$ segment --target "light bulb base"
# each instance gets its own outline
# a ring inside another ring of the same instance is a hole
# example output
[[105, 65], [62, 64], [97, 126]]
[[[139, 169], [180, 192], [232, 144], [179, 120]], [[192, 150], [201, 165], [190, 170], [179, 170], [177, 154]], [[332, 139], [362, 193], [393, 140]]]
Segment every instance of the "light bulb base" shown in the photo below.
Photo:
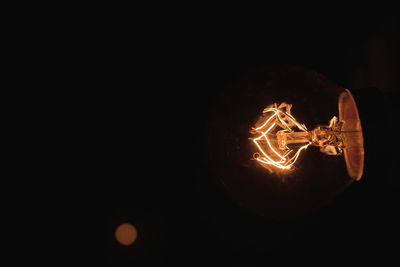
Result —
[[[362, 128], [363, 141], [365, 153], [364, 168], [363, 167], [364, 176], [368, 176], [367, 183], [379, 183], [383, 182], [382, 180], [387, 178], [388, 171], [390, 170], [390, 149], [391, 145], [387, 143], [387, 137], [385, 137], [385, 131], [391, 128], [388, 119], [389, 116], [385, 99], [383, 93], [377, 88], [371, 87], [369, 88], [352, 89], [351, 92], [357, 105], [360, 120]], [[379, 177], [380, 182], [373, 178], [375, 177]]]

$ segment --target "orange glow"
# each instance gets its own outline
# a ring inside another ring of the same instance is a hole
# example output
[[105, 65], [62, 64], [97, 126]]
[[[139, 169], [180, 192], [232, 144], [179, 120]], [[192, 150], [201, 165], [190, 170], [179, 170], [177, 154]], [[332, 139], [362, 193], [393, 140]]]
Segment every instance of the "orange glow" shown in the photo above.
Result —
[[[266, 119], [264, 123], [260, 126], [251, 129], [253, 134], [260, 134], [257, 138], [251, 139], [261, 153], [255, 153], [252, 157], [262, 165], [266, 166], [271, 165], [284, 170], [290, 169], [296, 161], [301, 151], [305, 149], [312, 143], [308, 141], [304, 141], [304, 137], [290, 141], [293, 143], [307, 143], [303, 145], [295, 152], [287, 147], [287, 144], [285, 139], [280, 140], [276, 132], [272, 133], [279, 126], [286, 133], [294, 132], [293, 128], [296, 127], [303, 132], [307, 132], [305, 125], [302, 125], [296, 121], [294, 117], [290, 113], [291, 104], [282, 103], [277, 109], [276, 105], [267, 108], [263, 110], [263, 114], [274, 113]], [[272, 140], [283, 145], [283, 149], [279, 148], [279, 146], [274, 148]], [[273, 155], [278, 156], [277, 160], [273, 160]], [[261, 142], [265, 141], [266, 145]]]
[[265, 126], [266, 125], [278, 114], [279, 110], [277, 110], [274, 115], [273, 115], [267, 120], [266, 121], [264, 124], [254, 130], [258, 130], [264, 128]]
[[135, 227], [131, 224], [127, 223], [126, 223], [119, 225], [116, 229], [115, 233], [115, 237], [118, 242], [123, 245], [128, 246], [132, 244], [136, 241], [137, 235], [137, 231]]

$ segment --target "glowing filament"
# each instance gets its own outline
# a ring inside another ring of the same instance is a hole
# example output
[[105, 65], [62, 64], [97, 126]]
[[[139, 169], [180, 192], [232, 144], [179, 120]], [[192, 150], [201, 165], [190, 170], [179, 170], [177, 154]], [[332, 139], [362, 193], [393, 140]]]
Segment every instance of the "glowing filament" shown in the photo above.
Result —
[[[295, 118], [290, 113], [291, 106], [283, 102], [277, 109], [276, 104], [263, 110], [263, 114], [273, 113], [261, 124], [262, 125], [252, 129], [252, 133], [260, 135], [253, 139], [251, 139], [261, 153], [255, 153], [253, 157], [256, 160], [261, 164], [265, 166], [269, 166], [271, 165], [284, 170], [290, 169], [296, 161], [301, 151], [307, 148], [312, 143], [304, 138], [304, 134], [299, 135], [299, 138], [289, 141], [292, 143], [300, 143], [304, 144], [295, 152], [287, 147], [287, 142], [285, 138], [285, 133], [292, 133], [292, 136], [296, 137], [293, 128], [296, 127], [303, 132], [307, 132], [306, 127], [297, 122]], [[274, 129], [279, 126], [283, 129], [277, 133], [272, 133]], [[274, 147], [272, 141], [279, 143], [278, 147]], [[277, 157], [278, 159], [274, 161], [273, 157]], [[265, 141], [266, 145], [261, 142]]]

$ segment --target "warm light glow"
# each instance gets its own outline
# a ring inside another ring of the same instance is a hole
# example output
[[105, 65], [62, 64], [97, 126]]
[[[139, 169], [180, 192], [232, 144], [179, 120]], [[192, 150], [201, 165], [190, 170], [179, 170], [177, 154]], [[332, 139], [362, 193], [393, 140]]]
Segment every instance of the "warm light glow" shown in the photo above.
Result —
[[[283, 170], [287, 170], [291, 168], [297, 160], [301, 152], [306, 149], [311, 145], [320, 147], [320, 151], [329, 155], [340, 155], [344, 147], [342, 133], [342, 129], [343, 122], [339, 122], [336, 116], [332, 118], [328, 126], [317, 126], [313, 131], [308, 131], [305, 125], [298, 122], [290, 113], [292, 106], [286, 103], [283, 103], [278, 106], [274, 104], [264, 109], [261, 125], [253, 128], [250, 132], [259, 136], [250, 139], [260, 151], [253, 155], [253, 158], [265, 167], [274, 166]], [[295, 131], [296, 127], [298, 131]]]
[[[291, 106], [283, 102], [278, 109], [274, 103], [274, 107], [269, 107], [263, 110], [264, 115], [270, 113], [274, 113], [268, 117], [264, 123], [260, 126], [253, 128], [252, 131], [254, 134], [259, 133], [260, 135], [252, 140], [262, 154], [255, 153], [253, 158], [263, 165], [271, 165], [284, 170], [290, 169], [296, 161], [301, 151], [307, 148], [312, 143], [308, 141], [295, 152], [287, 147], [287, 145], [284, 140], [280, 140], [276, 133], [271, 133], [279, 126], [281, 127], [283, 132], [294, 132], [293, 128], [296, 127], [303, 132], [307, 132], [306, 127], [297, 122], [294, 117], [290, 115], [290, 110]], [[271, 143], [271, 138], [283, 145], [283, 149], [280, 149], [279, 146], [275, 148]], [[274, 160], [272, 157], [271, 152], [277, 156], [279, 160]], [[261, 143], [261, 141], [265, 141], [267, 145]]]
[[127, 223], [126, 223], [119, 225], [116, 229], [115, 233], [115, 237], [118, 242], [123, 245], [128, 246], [132, 244], [136, 241], [137, 235], [137, 231], [135, 227], [131, 224]]

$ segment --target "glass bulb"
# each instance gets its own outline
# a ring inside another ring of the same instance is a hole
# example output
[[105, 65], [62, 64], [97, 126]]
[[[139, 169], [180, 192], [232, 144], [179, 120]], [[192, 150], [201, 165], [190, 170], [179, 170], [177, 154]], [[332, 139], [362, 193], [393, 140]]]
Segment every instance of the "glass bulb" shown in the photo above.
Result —
[[349, 90], [342, 88], [318, 73], [294, 66], [275, 66], [251, 73], [228, 88], [215, 103], [209, 133], [209, 147], [211, 164], [215, 174], [224, 186], [231, 197], [241, 205], [259, 214], [274, 218], [287, 218], [304, 214], [317, 209], [345, 190], [352, 182], [362, 177], [364, 160], [363, 137], [356, 104]]

